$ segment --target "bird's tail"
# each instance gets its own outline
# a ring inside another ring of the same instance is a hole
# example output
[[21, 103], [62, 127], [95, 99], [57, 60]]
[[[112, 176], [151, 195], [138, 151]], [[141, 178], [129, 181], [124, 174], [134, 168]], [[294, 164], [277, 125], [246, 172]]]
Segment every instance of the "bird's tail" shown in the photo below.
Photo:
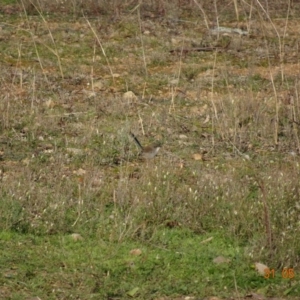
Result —
[[143, 150], [143, 148], [141, 144], [135, 135], [130, 131], [130, 134], [140, 149]]

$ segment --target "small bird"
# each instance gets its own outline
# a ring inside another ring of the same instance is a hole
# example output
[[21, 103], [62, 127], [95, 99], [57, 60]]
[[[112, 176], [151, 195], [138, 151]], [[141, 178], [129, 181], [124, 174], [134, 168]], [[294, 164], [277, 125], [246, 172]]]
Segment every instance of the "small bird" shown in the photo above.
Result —
[[130, 134], [138, 146], [141, 150], [141, 152], [140, 154], [142, 158], [147, 159], [151, 159], [155, 157], [159, 151], [161, 147], [161, 143], [157, 142], [152, 145], [151, 145], [144, 147], [141, 144], [135, 135], [131, 132], [130, 133]]

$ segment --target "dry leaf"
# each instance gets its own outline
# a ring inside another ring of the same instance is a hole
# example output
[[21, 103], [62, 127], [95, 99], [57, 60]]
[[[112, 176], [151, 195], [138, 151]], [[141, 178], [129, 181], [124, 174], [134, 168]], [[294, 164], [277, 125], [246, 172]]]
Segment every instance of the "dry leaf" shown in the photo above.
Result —
[[136, 287], [131, 290], [132, 291], [127, 292], [127, 293], [130, 297], [134, 297], [139, 290], [139, 287]]
[[79, 170], [74, 170], [73, 173], [75, 175], [82, 176], [86, 174], [86, 170], [85, 170], [81, 168], [77, 169]]
[[197, 153], [193, 154], [193, 159], [196, 160], [203, 160], [203, 158], [201, 154], [200, 153]]
[[50, 99], [46, 101], [45, 100], [44, 105], [45, 107], [51, 109], [55, 107], [55, 102]]
[[211, 238], [208, 238], [204, 240], [201, 242], [200, 243], [200, 244], [204, 244], [212, 240], [213, 238], [214, 237], [209, 237]]
[[138, 256], [142, 254], [142, 251], [139, 249], [134, 249], [130, 251], [130, 254], [133, 255]]
[[210, 121], [210, 117], [211, 116], [207, 115], [205, 121], [202, 123], [205, 124]]
[[92, 98], [96, 96], [96, 93], [93, 91], [91, 91], [83, 89], [82, 92], [86, 95], [88, 99]]

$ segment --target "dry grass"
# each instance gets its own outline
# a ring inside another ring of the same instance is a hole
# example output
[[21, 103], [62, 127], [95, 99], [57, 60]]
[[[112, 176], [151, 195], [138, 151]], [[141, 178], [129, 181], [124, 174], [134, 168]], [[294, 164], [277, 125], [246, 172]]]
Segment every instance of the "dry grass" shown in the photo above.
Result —
[[[45, 1], [25, 1], [18, 20], [6, 17], [1, 35], [3, 41], [0, 106], [1, 116], [1, 211], [0, 226], [3, 230], [38, 235], [80, 233], [91, 238], [100, 238], [110, 243], [132, 241], [149, 243], [161, 228], [187, 229], [198, 235], [220, 231], [235, 241], [243, 250], [245, 260], [260, 261], [278, 268], [287, 266], [299, 271], [300, 235], [299, 129], [300, 109], [298, 74], [298, 20], [293, 18], [298, 3], [278, 1], [268, 5], [259, 1], [228, 1], [222, 6], [218, 0], [213, 6], [195, 1], [160, 1], [152, 5], [143, 0], [140, 6], [133, 0], [123, 4], [115, 2], [104, 8], [104, 1], [53, 3], [49, 7]], [[159, 139], [165, 143], [161, 153], [154, 161], [144, 162], [137, 160], [137, 151], [128, 134], [133, 129], [144, 143]], [[214, 25], [248, 30], [249, 36], [226, 35], [214, 36], [206, 28]], [[190, 49], [203, 46], [218, 47], [215, 52], [196, 52]], [[57, 9], [69, 17], [44, 17]], [[128, 90], [137, 94], [136, 98], [124, 100], [123, 95]], [[83, 19], [68, 20], [71, 13], [82, 16], [82, 11], [87, 12]], [[120, 19], [111, 24], [112, 11]], [[194, 160], [195, 154], [199, 154], [202, 160]], [[174, 55], [168, 52], [173, 49], [179, 49]]]

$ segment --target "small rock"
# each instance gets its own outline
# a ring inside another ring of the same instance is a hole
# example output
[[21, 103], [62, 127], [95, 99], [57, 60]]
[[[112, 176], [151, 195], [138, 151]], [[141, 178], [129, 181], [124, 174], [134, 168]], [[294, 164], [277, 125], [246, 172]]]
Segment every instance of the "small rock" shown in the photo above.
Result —
[[258, 273], [263, 276], [265, 276], [269, 271], [269, 270], [268, 266], [265, 265], [261, 263], [257, 262], [255, 264], [255, 268]]
[[217, 264], [229, 263], [231, 260], [222, 256], [219, 256], [215, 258], [214, 257], [213, 261], [216, 265]]
[[132, 91], [127, 91], [129, 92], [125, 92], [123, 95], [123, 100], [128, 101], [126, 102], [131, 103], [137, 101], [138, 98], [137, 97]]
[[65, 149], [68, 153], [76, 155], [80, 155], [84, 154], [84, 150], [75, 148], [67, 148]]
[[96, 80], [93, 84], [93, 87], [99, 90], [102, 90], [104, 86], [103, 82], [99, 80], [97, 82]]
[[170, 85], [178, 85], [179, 81], [179, 79], [174, 79], [169, 81]]
[[72, 233], [74, 234], [71, 234], [72, 239], [75, 241], [82, 241], [83, 239], [83, 238], [80, 234], [76, 233]]

